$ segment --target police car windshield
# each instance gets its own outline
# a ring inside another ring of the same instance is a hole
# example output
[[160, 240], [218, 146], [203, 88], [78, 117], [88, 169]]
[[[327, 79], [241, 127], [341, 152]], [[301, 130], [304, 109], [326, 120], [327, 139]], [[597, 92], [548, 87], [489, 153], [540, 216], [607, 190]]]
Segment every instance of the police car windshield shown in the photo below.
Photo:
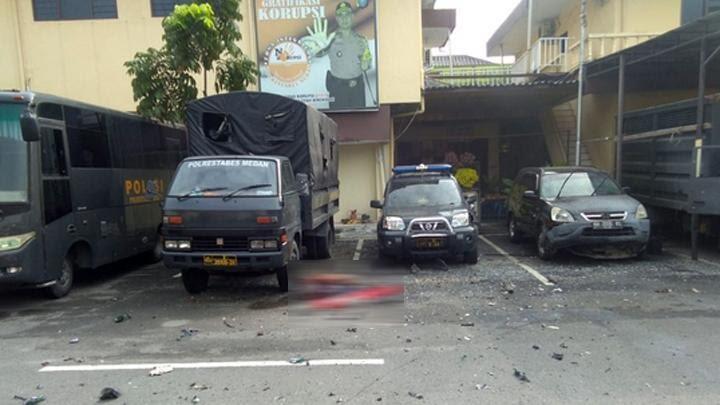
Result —
[[[272, 196], [277, 195], [277, 179], [276, 162], [265, 160], [237, 159], [219, 159], [217, 160], [205, 160], [189, 161], [182, 164], [170, 189], [169, 196], [186, 198], [195, 197], [223, 197], [227, 195], [227, 190], [241, 190], [234, 193], [234, 196]], [[259, 184], [265, 185], [262, 187], [253, 187]]]
[[453, 205], [460, 206], [462, 203], [462, 198], [458, 189], [454, 181], [449, 178], [427, 177], [414, 177], [394, 179], [390, 184], [388, 193], [385, 204], [386, 208], [403, 208], [426, 207], [444, 206]]

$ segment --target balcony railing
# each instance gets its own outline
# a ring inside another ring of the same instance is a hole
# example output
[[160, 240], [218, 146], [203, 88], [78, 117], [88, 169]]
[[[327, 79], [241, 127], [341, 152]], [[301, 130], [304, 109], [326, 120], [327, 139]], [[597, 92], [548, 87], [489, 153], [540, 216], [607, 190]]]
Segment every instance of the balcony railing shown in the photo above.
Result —
[[530, 50], [519, 57], [512, 69], [513, 74], [534, 74], [549, 71], [562, 72], [566, 71], [568, 42], [568, 38], [562, 37], [557, 38], [548, 37], [541, 38], [534, 44]]

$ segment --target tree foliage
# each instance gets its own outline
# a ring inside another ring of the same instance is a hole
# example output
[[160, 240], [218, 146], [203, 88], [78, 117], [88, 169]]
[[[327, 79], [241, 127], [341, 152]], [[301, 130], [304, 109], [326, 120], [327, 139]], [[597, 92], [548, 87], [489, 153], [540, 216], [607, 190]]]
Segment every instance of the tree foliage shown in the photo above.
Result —
[[207, 75], [210, 71], [216, 72], [214, 87], [216, 92], [245, 90], [250, 85], [256, 83], [257, 71], [256, 65], [243, 54], [237, 44], [241, 37], [238, 24], [242, 19], [239, 9], [239, 0], [194, 0], [191, 4], [175, 6], [174, 12], [162, 21], [164, 46], [160, 49], [150, 48], [146, 51], [136, 53], [134, 59], [125, 63], [128, 74], [132, 76], [133, 99], [138, 102], [137, 110], [141, 115], [167, 122], [183, 122], [186, 103], [198, 97], [198, 87], [193, 74], [200, 74], [203, 78], [202, 92], [206, 97], [208, 88]]

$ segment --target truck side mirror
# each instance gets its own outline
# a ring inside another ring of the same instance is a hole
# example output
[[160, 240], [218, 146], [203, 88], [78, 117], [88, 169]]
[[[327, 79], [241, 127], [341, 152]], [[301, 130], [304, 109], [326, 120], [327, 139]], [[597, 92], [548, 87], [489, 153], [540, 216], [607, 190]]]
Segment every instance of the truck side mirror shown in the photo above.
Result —
[[40, 140], [40, 131], [36, 115], [28, 110], [21, 114], [20, 119], [20, 123], [23, 140], [27, 142], [35, 142]]
[[526, 190], [523, 194], [524, 197], [527, 198], [533, 199], [537, 198], [537, 193], [533, 190]]
[[383, 208], [383, 204], [381, 201], [377, 200], [372, 200], [370, 203], [370, 207], [376, 209], [381, 209]]
[[296, 182], [298, 187], [299, 187], [301, 197], [302, 196], [308, 196], [310, 195], [309, 184], [309, 178], [307, 174], [303, 173], [297, 173], [296, 176]]

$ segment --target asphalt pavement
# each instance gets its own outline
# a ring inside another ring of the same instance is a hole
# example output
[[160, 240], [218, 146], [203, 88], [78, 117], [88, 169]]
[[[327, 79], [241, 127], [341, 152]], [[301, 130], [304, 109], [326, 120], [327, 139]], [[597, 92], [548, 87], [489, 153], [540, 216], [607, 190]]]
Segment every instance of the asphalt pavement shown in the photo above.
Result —
[[[131, 260], [82, 275], [75, 290], [66, 298], [50, 302], [34, 291], [1, 291], [0, 301], [0, 395], [0, 404], [23, 404], [19, 397], [43, 396], [46, 404], [96, 404], [104, 387], [115, 388], [121, 397], [108, 403], [132, 404], [241, 403], [334, 404], [339, 403], [443, 404], [452, 403], [719, 403], [720, 389], [716, 370], [720, 354], [715, 338], [720, 332], [720, 255], [709, 247], [702, 252], [703, 261], [691, 262], [685, 242], [673, 242], [663, 255], [620, 261], [596, 261], [563, 254], [550, 263], [536, 258], [532, 243], [510, 245], [501, 225], [484, 225], [478, 265], [433, 262], [397, 264], [404, 271], [405, 299], [403, 316], [387, 326], [348, 322], [333, 325], [292, 323], [287, 296], [278, 293], [274, 276], [212, 280], [208, 293], [195, 297], [187, 295], [176, 273], [158, 265]], [[380, 272], [371, 227], [342, 229], [335, 247], [333, 262], [362, 264]], [[149, 376], [153, 368], [163, 375]]]

